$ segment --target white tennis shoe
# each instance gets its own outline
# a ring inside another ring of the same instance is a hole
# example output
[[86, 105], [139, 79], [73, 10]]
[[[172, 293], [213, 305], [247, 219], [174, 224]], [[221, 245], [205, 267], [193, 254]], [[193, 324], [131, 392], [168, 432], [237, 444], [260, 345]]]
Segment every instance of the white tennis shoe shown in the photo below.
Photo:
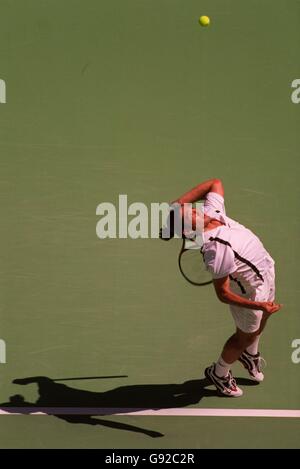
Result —
[[243, 391], [237, 386], [236, 382], [231, 373], [231, 371], [229, 371], [228, 375], [224, 377], [220, 377], [216, 375], [215, 368], [215, 363], [205, 369], [205, 375], [208, 380], [224, 395], [230, 397], [239, 397], [243, 395]]
[[257, 382], [262, 382], [264, 378], [264, 375], [262, 371], [262, 367], [266, 365], [266, 363], [264, 359], [260, 355], [260, 353], [253, 355], [246, 351], [244, 351], [240, 357], [239, 360], [243, 365], [244, 367], [248, 372], [251, 378], [252, 379]]

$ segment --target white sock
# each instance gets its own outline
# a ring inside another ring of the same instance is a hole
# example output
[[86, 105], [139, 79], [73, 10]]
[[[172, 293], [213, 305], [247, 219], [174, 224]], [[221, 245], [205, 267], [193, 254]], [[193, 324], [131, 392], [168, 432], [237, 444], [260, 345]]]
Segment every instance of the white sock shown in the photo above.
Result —
[[248, 347], [247, 347], [246, 351], [252, 355], [256, 355], [258, 353], [258, 349], [260, 337], [260, 335], [257, 335], [253, 343]]
[[229, 364], [224, 361], [221, 355], [215, 366], [215, 371], [218, 377], [224, 377], [228, 375], [230, 369], [232, 364]]

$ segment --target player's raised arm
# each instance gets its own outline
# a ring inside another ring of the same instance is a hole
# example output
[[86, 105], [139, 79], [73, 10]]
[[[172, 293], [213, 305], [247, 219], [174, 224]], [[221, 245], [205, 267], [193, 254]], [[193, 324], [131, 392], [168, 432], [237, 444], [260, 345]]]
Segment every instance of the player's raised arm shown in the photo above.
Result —
[[216, 179], [211, 179], [204, 182], [198, 185], [171, 203], [178, 203], [182, 204], [187, 203], [193, 203], [200, 200], [205, 198], [206, 194], [210, 192], [215, 192], [219, 194], [224, 198], [224, 190], [222, 182], [220, 179], [214, 178]]

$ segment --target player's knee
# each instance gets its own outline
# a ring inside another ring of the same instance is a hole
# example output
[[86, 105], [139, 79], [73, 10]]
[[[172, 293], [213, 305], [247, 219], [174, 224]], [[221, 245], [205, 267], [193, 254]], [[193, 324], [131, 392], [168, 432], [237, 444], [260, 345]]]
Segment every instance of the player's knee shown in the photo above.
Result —
[[257, 334], [255, 333], [248, 335], [246, 339], [246, 345], [248, 346], [252, 345], [256, 338]]
[[246, 348], [251, 345], [254, 341], [257, 335], [256, 333], [246, 333], [241, 331], [237, 331], [236, 336], [237, 341], [240, 348]]

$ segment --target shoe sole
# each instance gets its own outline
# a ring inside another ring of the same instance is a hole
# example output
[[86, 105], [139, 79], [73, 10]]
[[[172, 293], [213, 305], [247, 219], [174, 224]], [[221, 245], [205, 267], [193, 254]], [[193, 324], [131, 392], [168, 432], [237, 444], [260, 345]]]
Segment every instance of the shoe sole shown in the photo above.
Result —
[[263, 382], [264, 378], [264, 377], [261, 379], [260, 380], [256, 378], [249, 373], [249, 376], [251, 380], [257, 383], [259, 383]]

